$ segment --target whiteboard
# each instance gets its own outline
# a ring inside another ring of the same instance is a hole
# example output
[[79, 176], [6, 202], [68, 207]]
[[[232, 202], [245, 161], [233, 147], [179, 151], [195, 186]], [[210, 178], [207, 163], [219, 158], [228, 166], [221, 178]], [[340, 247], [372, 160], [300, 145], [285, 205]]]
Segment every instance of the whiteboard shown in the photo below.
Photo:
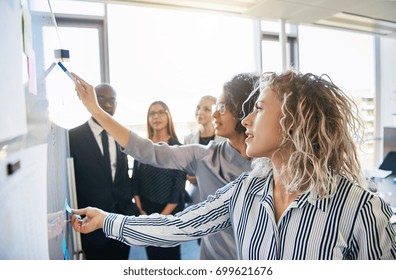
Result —
[[[44, 63], [42, 33], [43, 27], [55, 28], [46, 20], [52, 16], [48, 11], [32, 11], [29, 6], [33, 0], [0, 0], [0, 58], [4, 71], [0, 72], [0, 150], [0, 218], [3, 227], [0, 233], [0, 260], [5, 259], [19, 260], [28, 259], [70, 259], [75, 256], [73, 244], [77, 240], [66, 215], [65, 202], [70, 200], [68, 159], [69, 155], [67, 130], [51, 122], [48, 113], [49, 102], [47, 96], [45, 73], [47, 67]], [[13, 173], [8, 172], [9, 164], [19, 166]], [[26, 65], [26, 57], [31, 57], [32, 64]], [[22, 30], [22, 14], [24, 21], [24, 34]], [[26, 77], [27, 68], [33, 71]], [[24, 37], [25, 47], [21, 44]]]
[[0, 59], [3, 69], [0, 75], [0, 100], [2, 115], [7, 117], [0, 117], [0, 143], [24, 134], [27, 132], [26, 113], [23, 80], [23, 62], [22, 27], [22, 13], [19, 1], [11, 0], [2, 0], [0, 3], [0, 36], [1, 40], [0, 55]]
[[[4, 159], [0, 159], [0, 168], [2, 171], [0, 174], [0, 199], [2, 202], [0, 205], [0, 218], [4, 228], [0, 232], [0, 259], [12, 259], [16, 260], [35, 259], [39, 259], [44, 260], [49, 259], [49, 253], [47, 227], [47, 186], [46, 182], [47, 178], [47, 144], [42, 144], [16, 152]], [[13, 174], [6, 174], [7, 164], [19, 162], [20, 166]], [[65, 215], [63, 210], [57, 220], [57, 231], [61, 232], [64, 226]]]

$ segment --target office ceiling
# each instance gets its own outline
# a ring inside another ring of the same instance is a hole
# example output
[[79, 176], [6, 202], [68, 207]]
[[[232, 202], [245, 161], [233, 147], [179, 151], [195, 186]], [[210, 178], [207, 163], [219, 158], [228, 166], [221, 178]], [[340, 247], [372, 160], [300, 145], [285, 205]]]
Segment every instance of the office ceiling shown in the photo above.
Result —
[[187, 9], [225, 13], [254, 18], [272, 20], [284, 19], [287, 23], [323, 25], [362, 31], [385, 36], [396, 37], [396, 0], [100, 0], [95, 2], [118, 3], [128, 3], [136, 5], [149, 5], [172, 8]]

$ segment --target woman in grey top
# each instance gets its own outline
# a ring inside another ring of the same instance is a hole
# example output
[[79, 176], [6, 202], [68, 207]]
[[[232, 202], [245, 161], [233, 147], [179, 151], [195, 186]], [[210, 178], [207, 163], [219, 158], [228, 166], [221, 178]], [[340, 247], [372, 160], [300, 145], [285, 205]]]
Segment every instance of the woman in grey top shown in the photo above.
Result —
[[[114, 138], [121, 146], [125, 148], [124, 152], [141, 162], [159, 167], [179, 169], [189, 173], [195, 174], [200, 190], [201, 199], [205, 200], [208, 196], [224, 185], [234, 180], [243, 172], [251, 170], [251, 162], [246, 154], [245, 129], [240, 122], [243, 115], [242, 104], [254, 90], [259, 76], [249, 73], [243, 73], [235, 76], [223, 85], [223, 92], [218, 99], [213, 115], [216, 134], [228, 139], [220, 143], [211, 142], [208, 146], [196, 144], [177, 146], [170, 146], [164, 143], [155, 144], [151, 141], [137, 135], [120, 124], [98, 106], [93, 87], [77, 76], [76, 89], [81, 100], [93, 116]], [[201, 243], [200, 259], [206, 260], [213, 259], [223, 260], [230, 259], [237, 259], [234, 235], [231, 228], [224, 231], [202, 238]]]

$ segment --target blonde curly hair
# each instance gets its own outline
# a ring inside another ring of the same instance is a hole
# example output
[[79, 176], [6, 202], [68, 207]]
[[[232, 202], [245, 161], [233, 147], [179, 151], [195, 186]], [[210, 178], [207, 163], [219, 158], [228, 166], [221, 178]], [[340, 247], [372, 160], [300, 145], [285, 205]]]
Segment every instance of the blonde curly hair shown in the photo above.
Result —
[[[278, 149], [279, 152], [286, 149], [292, 152], [281, 170], [281, 177], [285, 179], [286, 191], [300, 193], [315, 190], [320, 197], [331, 196], [332, 188], [336, 186], [336, 180], [329, 180], [334, 176], [344, 176], [362, 187], [367, 188], [358, 158], [356, 145], [357, 141], [362, 139], [361, 133], [362, 122], [358, 114], [357, 107], [353, 100], [331, 81], [327, 75], [318, 76], [310, 73], [302, 74], [292, 69], [280, 74], [272, 73], [264, 73], [261, 77], [259, 86], [261, 91], [268, 87], [275, 92], [277, 97], [282, 102], [280, 123], [282, 130], [282, 141]], [[252, 175], [266, 176], [272, 171], [271, 159], [262, 158], [254, 160]]]

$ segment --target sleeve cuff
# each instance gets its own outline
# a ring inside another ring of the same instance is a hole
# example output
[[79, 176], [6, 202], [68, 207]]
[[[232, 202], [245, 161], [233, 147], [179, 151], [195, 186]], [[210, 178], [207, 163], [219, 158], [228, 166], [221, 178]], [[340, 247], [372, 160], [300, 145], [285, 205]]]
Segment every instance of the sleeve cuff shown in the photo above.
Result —
[[107, 237], [113, 238], [118, 240], [121, 241], [123, 240], [123, 226], [127, 217], [123, 215], [111, 213], [104, 219], [103, 231]]

